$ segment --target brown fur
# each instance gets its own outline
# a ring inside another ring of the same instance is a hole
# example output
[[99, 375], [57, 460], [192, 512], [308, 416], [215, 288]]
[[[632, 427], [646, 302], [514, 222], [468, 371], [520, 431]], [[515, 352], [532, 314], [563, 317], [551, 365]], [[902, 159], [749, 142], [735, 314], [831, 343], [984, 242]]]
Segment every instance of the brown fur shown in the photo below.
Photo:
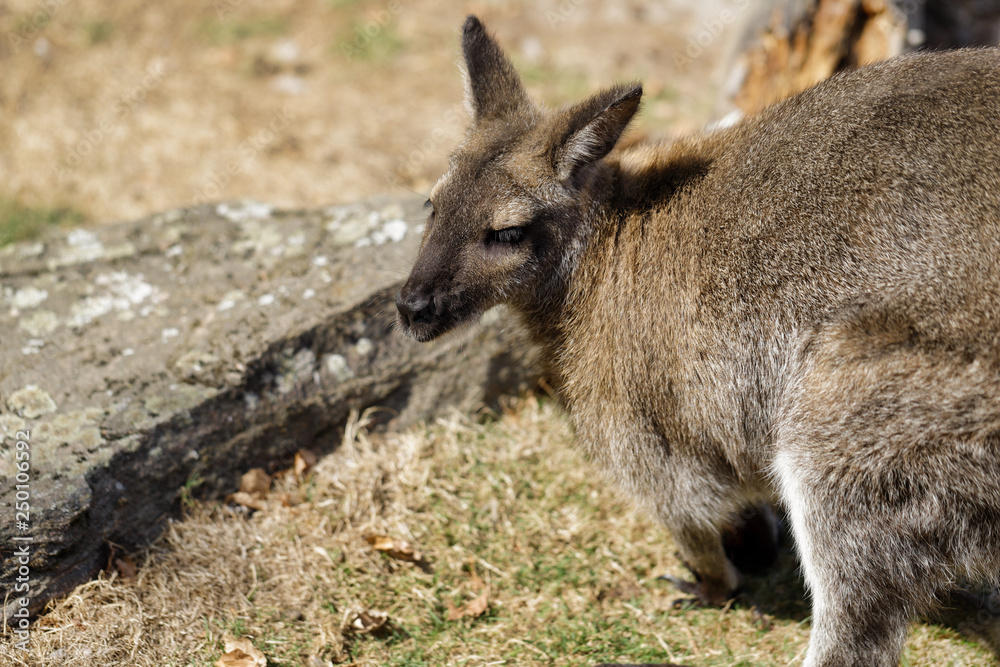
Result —
[[427, 341], [503, 302], [518, 313], [543, 350], [548, 370], [571, 414], [580, 444], [591, 460], [650, 508], [669, 528], [699, 582], [694, 589], [705, 602], [720, 603], [739, 585], [739, 575], [724, 553], [720, 535], [746, 506], [776, 500], [786, 506], [813, 599], [813, 630], [806, 665], [896, 665], [909, 618], [931, 609], [959, 578], [994, 581], [1000, 570], [1000, 51], [984, 50], [909, 56], [839, 76], [727, 129], [670, 144], [642, 144], [608, 155], [638, 107], [641, 87], [617, 86], [568, 109], [552, 113], [530, 103], [510, 63], [476, 19], [469, 17], [463, 39], [474, 124], [430, 198], [434, 210], [413, 272], [397, 298], [403, 332]]

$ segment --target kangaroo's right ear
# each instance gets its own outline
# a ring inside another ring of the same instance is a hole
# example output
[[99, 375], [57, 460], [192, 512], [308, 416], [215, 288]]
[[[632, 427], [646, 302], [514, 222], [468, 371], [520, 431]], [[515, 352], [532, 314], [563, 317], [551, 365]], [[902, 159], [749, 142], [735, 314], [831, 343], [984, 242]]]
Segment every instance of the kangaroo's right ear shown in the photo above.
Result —
[[599, 93], [570, 109], [565, 115], [554, 145], [553, 165], [560, 181], [569, 181], [580, 169], [601, 159], [612, 150], [639, 107], [642, 94], [641, 83], [619, 85]]
[[519, 77], [511, 63], [494, 39], [475, 16], [470, 15], [465, 22], [463, 29], [463, 49], [466, 66], [466, 101], [475, 122], [512, 116], [531, 105]]

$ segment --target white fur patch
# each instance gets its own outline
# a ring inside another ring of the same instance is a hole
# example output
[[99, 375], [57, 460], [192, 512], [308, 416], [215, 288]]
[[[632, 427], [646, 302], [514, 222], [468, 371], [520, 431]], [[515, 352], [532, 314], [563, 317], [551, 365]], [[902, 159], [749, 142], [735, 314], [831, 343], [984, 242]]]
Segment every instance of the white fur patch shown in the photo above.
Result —
[[774, 475], [779, 485], [779, 491], [787, 511], [805, 577], [806, 584], [812, 594], [814, 618], [818, 610], [825, 605], [824, 593], [821, 587], [816, 586], [816, 574], [814, 570], [814, 546], [805, 528], [806, 517], [813, 509], [809, 505], [802, 481], [802, 471], [791, 455], [780, 450], [773, 465]]
[[471, 78], [467, 68], [463, 62], [459, 62], [459, 67], [462, 78], [464, 91], [463, 98], [463, 104], [468, 115], [472, 119], [476, 118], [474, 99]]
[[559, 175], [561, 179], [568, 178], [574, 167], [582, 164], [586, 164], [595, 160], [604, 143], [593, 127], [600, 120], [592, 122], [572, 136], [567, 142], [559, 166]]

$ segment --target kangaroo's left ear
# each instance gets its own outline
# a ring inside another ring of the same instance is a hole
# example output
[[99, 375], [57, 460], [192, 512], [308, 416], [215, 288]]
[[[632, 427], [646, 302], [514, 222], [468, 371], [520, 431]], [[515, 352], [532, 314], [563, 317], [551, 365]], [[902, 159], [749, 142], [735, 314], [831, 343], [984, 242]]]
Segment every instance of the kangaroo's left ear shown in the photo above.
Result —
[[510, 117], [532, 106], [523, 88], [520, 78], [512, 64], [495, 40], [475, 16], [469, 16], [464, 24], [462, 43], [466, 66], [466, 102], [476, 123], [486, 120]]
[[553, 162], [559, 181], [568, 181], [583, 167], [601, 159], [612, 150], [638, 109], [642, 94], [642, 84], [618, 85], [597, 94], [566, 111], [565, 122], [558, 125], [560, 135], [555, 138]]

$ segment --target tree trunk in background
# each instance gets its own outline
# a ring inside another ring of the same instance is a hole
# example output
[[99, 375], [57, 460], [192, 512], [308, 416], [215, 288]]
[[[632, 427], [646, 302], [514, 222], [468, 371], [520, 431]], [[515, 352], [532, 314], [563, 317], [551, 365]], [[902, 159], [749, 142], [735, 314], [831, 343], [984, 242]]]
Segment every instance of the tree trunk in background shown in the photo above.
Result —
[[888, 0], [817, 0], [786, 9], [775, 8], [769, 22], [756, 39], [752, 39], [742, 57], [745, 74], [733, 98], [734, 105], [745, 113], [753, 113], [772, 103], [801, 91], [823, 80], [840, 69], [868, 64], [900, 54], [904, 48], [907, 32], [906, 16]]
[[735, 110], [753, 114], [770, 104], [808, 88], [842, 69], [857, 67], [898, 55], [908, 49], [937, 49], [996, 45], [1000, 36], [1000, 0], [773, 0], [744, 25], [739, 47], [728, 65], [735, 72], [724, 90], [719, 116]]

